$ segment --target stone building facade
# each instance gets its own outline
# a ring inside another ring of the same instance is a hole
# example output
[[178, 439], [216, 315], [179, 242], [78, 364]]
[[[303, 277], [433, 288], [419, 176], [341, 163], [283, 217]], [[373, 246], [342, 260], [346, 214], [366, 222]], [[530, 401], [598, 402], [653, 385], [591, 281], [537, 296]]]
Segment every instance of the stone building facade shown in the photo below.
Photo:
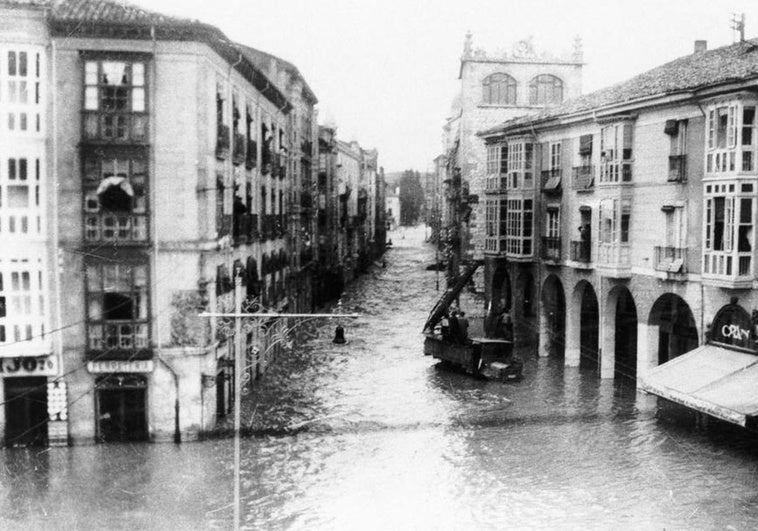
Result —
[[[746, 334], [754, 344], [758, 303], [755, 235], [757, 175], [755, 136], [758, 76], [758, 53], [754, 42], [743, 42], [709, 51], [699, 42], [695, 52], [608, 88], [572, 100], [532, 116], [513, 119], [480, 134], [489, 155], [486, 195], [487, 227], [484, 242], [488, 307], [510, 309], [522, 340], [534, 339], [542, 356], [563, 356], [566, 365], [594, 367], [601, 378], [628, 377], [643, 383], [653, 369], [708, 343], [722, 333], [722, 326], [713, 327], [726, 308], [749, 316]], [[721, 372], [718, 355], [713, 355], [697, 377]], [[679, 363], [679, 378], [687, 378], [685, 355]], [[730, 392], [735, 401], [747, 391], [738, 386]]]
[[0, 392], [5, 394], [5, 407], [0, 409], [0, 428], [6, 444], [74, 444], [116, 440], [191, 440], [212, 429], [232, 410], [235, 358], [242, 355], [251, 380], [261, 375], [281, 347], [282, 320], [264, 323], [246, 333], [241, 351], [235, 353], [229, 321], [198, 316], [205, 310], [229, 312], [238, 304], [249, 310], [309, 312], [314, 306], [313, 260], [322, 241], [313, 196], [317, 188], [317, 99], [293, 64], [229, 40], [219, 29], [198, 22], [170, 17], [117, 2], [70, 0], [59, 2], [0, 2], [0, 95], [0, 242]]
[[[461, 84], [460, 93], [456, 98], [445, 130], [444, 147], [447, 158], [449, 184], [454, 185], [451, 195], [456, 196], [463, 202], [463, 207], [452, 207], [461, 211], [458, 217], [463, 222], [448, 242], [449, 253], [454, 255], [449, 262], [456, 268], [461, 261], [482, 260], [484, 256], [485, 208], [482, 200], [486, 185], [487, 152], [477, 134], [481, 130], [496, 126], [506, 120], [558, 104], [581, 93], [583, 56], [580, 41], [576, 41], [571, 52], [561, 56], [537, 51], [530, 38], [517, 42], [510, 53], [488, 54], [485, 50], [473, 48], [472, 35], [467, 34], [461, 59], [459, 77]], [[483, 286], [481, 276], [477, 276], [477, 286], [480, 290]]]

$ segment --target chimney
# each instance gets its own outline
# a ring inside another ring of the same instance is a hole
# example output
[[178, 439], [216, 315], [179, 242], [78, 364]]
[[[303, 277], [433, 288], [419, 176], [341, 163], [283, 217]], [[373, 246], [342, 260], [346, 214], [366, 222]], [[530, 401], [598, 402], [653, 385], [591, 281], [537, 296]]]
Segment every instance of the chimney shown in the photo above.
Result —
[[694, 45], [694, 53], [696, 54], [705, 52], [707, 49], [707, 41], [705, 40], [695, 40]]

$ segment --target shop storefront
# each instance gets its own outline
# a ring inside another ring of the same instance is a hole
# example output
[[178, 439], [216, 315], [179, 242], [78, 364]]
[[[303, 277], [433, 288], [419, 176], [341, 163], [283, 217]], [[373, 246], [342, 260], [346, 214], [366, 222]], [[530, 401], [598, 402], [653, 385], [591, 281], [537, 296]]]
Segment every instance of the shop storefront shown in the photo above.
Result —
[[96, 439], [101, 442], [122, 441], [145, 441], [149, 438], [147, 417], [148, 407], [148, 374], [154, 370], [154, 362], [150, 360], [139, 360], [135, 361], [113, 361], [91, 362], [87, 365], [89, 372], [97, 375], [95, 380], [96, 398], [95, 402], [96, 414]]
[[55, 376], [58, 369], [55, 356], [29, 356], [0, 358], [0, 374], [3, 378], [3, 392], [5, 423], [4, 441], [6, 446], [45, 446], [48, 442], [48, 425], [50, 419], [57, 420], [61, 413], [57, 408], [50, 408], [48, 402], [49, 377]]
[[754, 320], [748, 312], [734, 298], [731, 303], [721, 308], [714, 317], [706, 344], [653, 369], [641, 380], [641, 388], [645, 391], [723, 420], [737, 424], [752, 430], [758, 429], [758, 388], [755, 384], [758, 380], [758, 337]]

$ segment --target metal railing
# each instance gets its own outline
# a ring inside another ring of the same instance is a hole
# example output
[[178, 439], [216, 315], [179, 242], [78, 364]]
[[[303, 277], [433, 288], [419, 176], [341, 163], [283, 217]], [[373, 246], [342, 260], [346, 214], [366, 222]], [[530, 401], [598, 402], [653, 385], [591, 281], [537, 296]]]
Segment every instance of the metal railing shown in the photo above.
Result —
[[543, 236], [541, 242], [541, 257], [546, 260], [556, 261], [560, 261], [561, 257], [561, 241], [560, 237], [553, 237]]
[[572, 261], [587, 263], [591, 262], [591, 241], [579, 240], [581, 241], [571, 241], [570, 257]]

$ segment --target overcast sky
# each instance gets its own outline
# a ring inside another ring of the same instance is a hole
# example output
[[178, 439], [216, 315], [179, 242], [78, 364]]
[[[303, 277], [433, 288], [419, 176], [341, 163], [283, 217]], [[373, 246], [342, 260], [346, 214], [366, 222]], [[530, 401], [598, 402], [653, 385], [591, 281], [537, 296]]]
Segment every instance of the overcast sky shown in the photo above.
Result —
[[337, 122], [339, 138], [358, 141], [363, 147], [379, 149], [380, 164], [389, 172], [412, 168], [425, 171], [441, 150], [441, 129], [459, 85], [457, 77], [465, 33], [471, 30], [475, 47], [510, 50], [513, 43], [532, 34], [537, 49], [553, 51], [570, 50], [574, 36], [581, 35], [584, 45], [584, 93], [627, 78], [692, 51], [695, 39], [706, 39], [710, 48], [731, 44], [734, 36], [729, 23], [732, 13], [746, 13], [746, 38], [758, 37], [758, 0], [623, 0], [474, 0], [451, 2], [424, 0], [179, 0], [131, 0], [147, 9], [200, 20], [218, 27], [232, 39], [276, 55], [295, 63], [319, 99], [320, 123], [329, 118]]

